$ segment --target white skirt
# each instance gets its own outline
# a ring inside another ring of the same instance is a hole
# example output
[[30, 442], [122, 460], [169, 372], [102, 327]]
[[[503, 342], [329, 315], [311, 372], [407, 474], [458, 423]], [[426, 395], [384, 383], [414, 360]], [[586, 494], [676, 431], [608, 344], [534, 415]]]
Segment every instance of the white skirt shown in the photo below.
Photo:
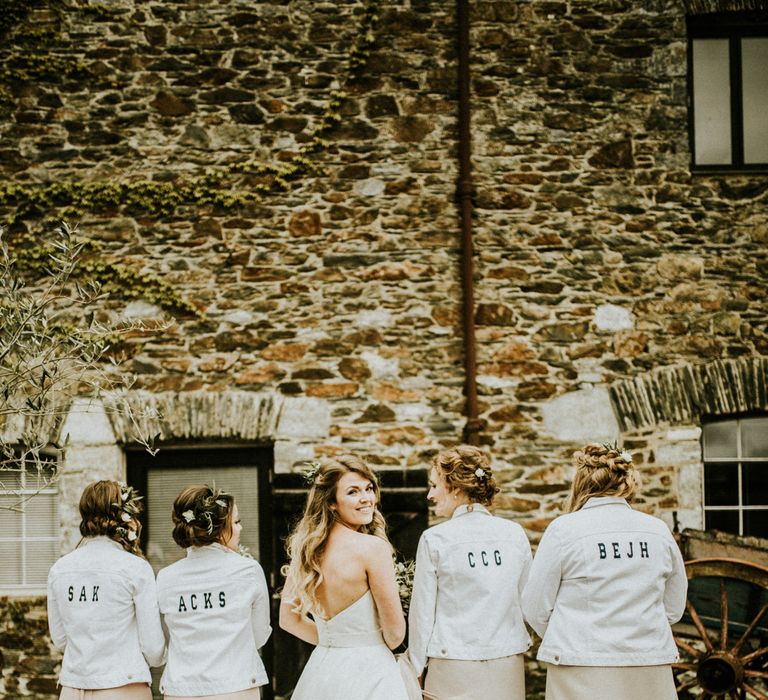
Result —
[[677, 700], [677, 696], [671, 665], [606, 667], [593, 666], [568, 666], [547, 664], [546, 691], [545, 700]]
[[258, 687], [230, 693], [199, 696], [184, 696], [164, 695], [164, 700], [260, 700], [261, 696], [260, 689]]
[[432, 658], [428, 660], [426, 679], [424, 688], [430, 696], [438, 700], [521, 700], [525, 700], [524, 658], [522, 654], [488, 660], [475, 661]]
[[112, 688], [91, 690], [74, 688], [63, 686], [60, 695], [60, 700], [152, 700], [152, 693], [149, 685], [145, 683], [134, 683], [128, 685]]

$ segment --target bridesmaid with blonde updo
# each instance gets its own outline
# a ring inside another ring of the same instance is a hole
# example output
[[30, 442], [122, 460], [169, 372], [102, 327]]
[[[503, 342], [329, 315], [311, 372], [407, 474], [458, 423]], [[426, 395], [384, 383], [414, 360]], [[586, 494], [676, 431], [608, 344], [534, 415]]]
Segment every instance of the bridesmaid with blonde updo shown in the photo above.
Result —
[[590, 444], [573, 454], [576, 468], [566, 515], [556, 518], [546, 530], [539, 545], [522, 601], [526, 619], [542, 639], [537, 658], [547, 664], [546, 700], [677, 700], [671, 665], [678, 657], [670, 625], [680, 619], [686, 607], [687, 579], [681, 553], [667, 525], [659, 519], [633, 509], [630, 505], [637, 489], [637, 473], [630, 453], [609, 445]]

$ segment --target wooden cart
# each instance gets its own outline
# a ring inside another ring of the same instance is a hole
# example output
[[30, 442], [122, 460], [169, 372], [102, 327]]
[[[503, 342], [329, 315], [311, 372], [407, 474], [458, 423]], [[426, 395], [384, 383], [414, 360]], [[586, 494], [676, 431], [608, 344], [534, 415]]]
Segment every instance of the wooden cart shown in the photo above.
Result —
[[768, 540], [710, 531], [686, 530], [677, 537], [686, 563], [689, 586], [686, 616], [673, 629], [681, 660], [673, 665], [678, 696], [682, 700], [717, 697], [733, 700], [768, 700], [768, 557]]

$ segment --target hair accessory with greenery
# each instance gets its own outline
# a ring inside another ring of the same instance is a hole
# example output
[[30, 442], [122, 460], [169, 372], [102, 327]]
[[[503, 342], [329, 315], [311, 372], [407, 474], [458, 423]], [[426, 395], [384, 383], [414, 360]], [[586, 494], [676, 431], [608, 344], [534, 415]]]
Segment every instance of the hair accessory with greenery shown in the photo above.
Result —
[[194, 522], [204, 525], [208, 534], [213, 534], [214, 526], [214, 519], [213, 510], [214, 506], [218, 506], [222, 508], [227, 508], [227, 501], [223, 500], [222, 496], [228, 495], [222, 490], [217, 488], [213, 487], [209, 487], [211, 492], [208, 496], [198, 497], [195, 501], [192, 508], [183, 512], [181, 516], [188, 524]]
[[311, 461], [306, 463], [307, 466], [299, 472], [305, 483], [309, 486], [313, 485], [322, 466], [320, 462], [316, 461]]
[[[120, 520], [126, 524], [132, 521], [137, 521], [141, 510], [139, 502], [144, 498], [138, 494], [136, 489], [122, 482], [119, 482], [120, 490], [120, 502], [111, 504], [118, 509]], [[115, 531], [120, 537], [132, 543], [137, 539], [137, 529], [124, 526], [118, 526]]]
[[249, 548], [241, 544], [238, 545], [237, 553], [246, 558], [251, 559], [255, 559], [251, 552]]
[[621, 449], [616, 439], [613, 443], [603, 443], [604, 448], [609, 451], [613, 451], [618, 453], [620, 458], [629, 464], [632, 464], [633, 458], [631, 452]]

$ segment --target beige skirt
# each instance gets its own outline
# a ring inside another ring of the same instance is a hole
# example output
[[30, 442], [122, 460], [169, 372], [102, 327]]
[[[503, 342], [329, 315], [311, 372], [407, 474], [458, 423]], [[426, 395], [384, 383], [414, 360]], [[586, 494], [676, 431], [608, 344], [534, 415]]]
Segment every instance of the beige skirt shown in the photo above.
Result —
[[547, 664], [546, 691], [545, 700], [631, 700], [678, 700], [671, 666], [667, 665], [650, 666], [618, 667], [564, 666]]
[[67, 687], [62, 687], [60, 695], [60, 700], [152, 700], [152, 693], [149, 685], [145, 683], [135, 683], [119, 687], [104, 689], [92, 690], [78, 689]]
[[525, 700], [524, 658], [521, 654], [496, 659], [475, 661], [429, 658], [428, 663], [424, 689], [437, 700], [502, 700]]
[[259, 688], [257, 687], [231, 693], [197, 696], [182, 696], [164, 695], [164, 700], [260, 700], [261, 696]]

